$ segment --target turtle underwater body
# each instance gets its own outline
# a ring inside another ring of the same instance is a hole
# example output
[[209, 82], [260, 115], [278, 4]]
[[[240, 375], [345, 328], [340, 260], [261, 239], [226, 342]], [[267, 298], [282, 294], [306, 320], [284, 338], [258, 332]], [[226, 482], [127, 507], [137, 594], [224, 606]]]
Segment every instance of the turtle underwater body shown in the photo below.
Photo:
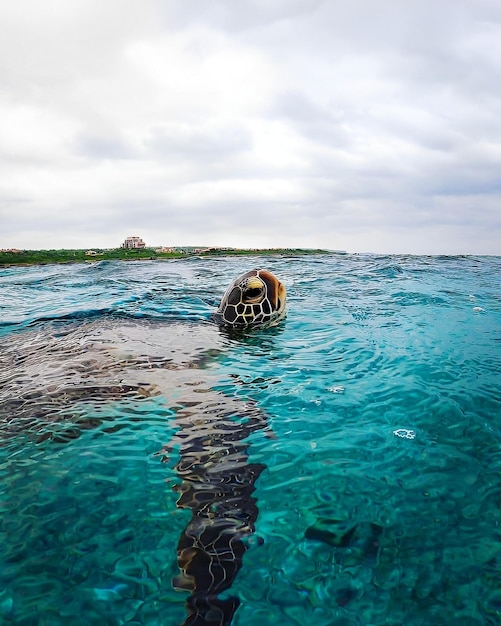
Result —
[[224, 295], [214, 316], [214, 320], [222, 327], [238, 329], [273, 326], [279, 323], [286, 316], [286, 289], [282, 282], [273, 274], [269, 271], [264, 269], [254, 269], [238, 277], [228, 288]]
[[[84, 320], [70, 317], [60, 320], [41, 320], [40, 324], [14, 337], [0, 338], [0, 373], [8, 372], [9, 379], [16, 382], [0, 393], [0, 439], [14, 437], [22, 427], [38, 443], [70, 443], [88, 429], [101, 428], [104, 434], [128, 424], [127, 411], [115, 422], [114, 411], [108, 417], [105, 408], [108, 399], [116, 406], [122, 400], [142, 414], [140, 402], [152, 397], [171, 415], [169, 428], [175, 431], [158, 454], [178, 480], [174, 489], [179, 495], [177, 507], [191, 512], [177, 544], [178, 575], [172, 580], [173, 588], [187, 593], [185, 626], [229, 626], [239, 604], [239, 597], [231, 595], [231, 587], [241, 567], [259, 514], [255, 484], [266, 465], [249, 460], [249, 436], [256, 431], [269, 429], [268, 418], [254, 402], [217, 390], [219, 378], [206, 363], [228, 348], [224, 338], [215, 326], [168, 323], [161, 320], [119, 319], [113, 316], [99, 316]], [[222, 329], [243, 329], [273, 326], [285, 317], [286, 289], [269, 270], [254, 269], [237, 278], [226, 291], [213, 319]], [[103, 412], [96, 415], [94, 407], [96, 401]]]

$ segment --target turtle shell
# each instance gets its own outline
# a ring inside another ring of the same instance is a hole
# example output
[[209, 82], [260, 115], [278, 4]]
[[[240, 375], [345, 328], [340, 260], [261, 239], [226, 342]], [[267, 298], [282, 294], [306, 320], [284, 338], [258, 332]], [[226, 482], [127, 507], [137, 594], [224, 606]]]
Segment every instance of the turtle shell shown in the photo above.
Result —
[[260, 269], [254, 269], [237, 278], [229, 287], [223, 297], [215, 315], [215, 321], [222, 326], [233, 328], [247, 328], [274, 325], [286, 316], [286, 289], [280, 280], [268, 270]]

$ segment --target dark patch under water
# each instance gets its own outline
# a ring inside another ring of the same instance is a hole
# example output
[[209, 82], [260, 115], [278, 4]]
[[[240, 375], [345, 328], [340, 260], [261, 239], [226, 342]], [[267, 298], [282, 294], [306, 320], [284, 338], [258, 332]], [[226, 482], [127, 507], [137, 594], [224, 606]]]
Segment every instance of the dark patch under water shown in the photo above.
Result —
[[215, 303], [235, 276], [255, 266], [256, 258], [192, 259], [169, 262], [103, 263], [1, 269], [0, 280], [0, 623], [25, 625], [94, 624], [229, 624], [402, 625], [493, 625], [501, 622], [500, 269], [499, 257], [331, 256], [259, 259], [286, 284], [290, 315], [280, 327], [234, 336], [208, 323]]

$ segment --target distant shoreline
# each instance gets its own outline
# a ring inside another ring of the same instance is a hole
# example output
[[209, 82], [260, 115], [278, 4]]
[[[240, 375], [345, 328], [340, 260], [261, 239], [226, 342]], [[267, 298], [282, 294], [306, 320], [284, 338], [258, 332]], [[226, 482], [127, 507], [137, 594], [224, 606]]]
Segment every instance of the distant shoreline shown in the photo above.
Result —
[[307, 249], [297, 248], [257, 249], [209, 248], [205, 249], [189, 248], [175, 248], [171, 251], [166, 252], [156, 250], [152, 248], [136, 249], [126, 249], [122, 248], [110, 249], [102, 249], [96, 248], [92, 250], [74, 249], [52, 250], [7, 250], [0, 251], [0, 267], [60, 264], [89, 263], [106, 260], [122, 260], [126, 261], [147, 260], [163, 260], [180, 259], [196, 257], [259, 256], [291, 256], [306, 255], [347, 254], [343, 251], [335, 251], [320, 249]]

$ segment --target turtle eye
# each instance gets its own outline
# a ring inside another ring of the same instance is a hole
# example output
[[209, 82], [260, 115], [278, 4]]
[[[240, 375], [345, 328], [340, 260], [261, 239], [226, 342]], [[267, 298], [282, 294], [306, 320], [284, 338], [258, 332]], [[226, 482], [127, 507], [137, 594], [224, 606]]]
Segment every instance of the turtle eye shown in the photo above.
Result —
[[257, 288], [250, 288], [245, 290], [243, 294], [243, 298], [245, 302], [255, 301], [257, 299], [263, 294], [263, 288], [259, 288], [255, 287]]

